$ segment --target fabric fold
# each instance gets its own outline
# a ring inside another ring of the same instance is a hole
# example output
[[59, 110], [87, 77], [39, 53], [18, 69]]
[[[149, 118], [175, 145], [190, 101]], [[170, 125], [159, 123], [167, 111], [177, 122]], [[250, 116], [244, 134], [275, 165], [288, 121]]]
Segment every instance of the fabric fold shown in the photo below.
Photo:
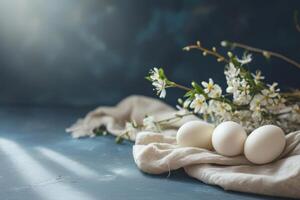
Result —
[[[176, 133], [178, 128], [185, 122], [198, 119], [193, 116], [189, 116], [172, 125], [169, 129], [158, 133], [146, 131], [144, 131], [131, 135], [131, 140], [135, 140], [133, 147], [133, 155], [135, 163], [141, 171], [152, 174], [158, 174], [181, 168], [183, 168], [188, 175], [208, 184], [217, 185], [227, 190], [237, 191], [285, 197], [300, 198], [300, 130], [286, 135], [287, 143], [284, 151], [278, 159], [271, 163], [263, 165], [255, 165], [251, 163], [242, 155], [234, 157], [228, 157], [220, 155], [213, 151], [209, 151], [204, 149], [191, 147], [179, 147], [176, 143]], [[78, 120], [74, 125], [67, 129], [74, 137], [93, 136], [93, 130], [101, 125], [105, 126], [109, 132], [115, 135], [119, 135], [123, 133], [125, 129], [125, 122], [134, 120], [138, 123], [141, 123], [146, 114], [154, 116], [156, 120], [163, 119], [175, 113], [175, 109], [156, 99], [142, 96], [130, 96], [122, 101], [114, 107], [100, 107], [91, 112], [83, 119]]]

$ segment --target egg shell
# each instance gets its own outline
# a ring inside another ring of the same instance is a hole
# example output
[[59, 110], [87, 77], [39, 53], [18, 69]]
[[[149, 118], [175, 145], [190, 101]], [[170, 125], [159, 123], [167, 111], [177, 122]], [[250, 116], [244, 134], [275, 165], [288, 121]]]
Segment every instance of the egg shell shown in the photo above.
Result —
[[286, 144], [286, 140], [285, 135], [283, 131], [280, 127], [273, 125], [265, 125], [263, 126], [258, 128], [253, 131], [248, 137], [245, 143], [244, 149], [244, 153], [247, 159], [253, 163], [258, 164], [265, 164], [271, 162], [277, 158], [282, 153], [284, 149]]
[[247, 137], [247, 135], [243, 127], [237, 123], [232, 121], [225, 121], [227, 122], [223, 122], [217, 126], [213, 132], [212, 139], [212, 144], [215, 150], [220, 154], [226, 156], [236, 156], [242, 154], [244, 149], [244, 143]]
[[182, 125], [179, 129], [177, 133], [176, 140], [177, 138], [177, 144], [182, 147], [195, 147], [204, 148], [210, 150], [212, 149], [211, 139], [213, 130], [214, 130], [214, 126], [206, 122], [200, 121], [191, 121]]

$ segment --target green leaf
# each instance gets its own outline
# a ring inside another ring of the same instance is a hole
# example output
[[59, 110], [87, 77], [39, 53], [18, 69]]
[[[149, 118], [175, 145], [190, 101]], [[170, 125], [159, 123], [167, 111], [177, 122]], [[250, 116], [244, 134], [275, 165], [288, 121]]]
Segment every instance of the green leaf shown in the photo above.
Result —
[[159, 76], [161, 79], [165, 79], [166, 78], [163, 68], [159, 68], [158, 70], [159, 74]]
[[235, 55], [233, 56], [232, 57], [230, 60], [233, 64], [234, 66], [240, 68], [241, 66], [237, 59], [237, 57]]
[[192, 97], [194, 94], [195, 93], [194, 90], [193, 90], [186, 92], [184, 95], [184, 97]]
[[192, 82], [192, 86], [196, 91], [197, 93], [204, 94], [204, 91], [202, 87], [194, 81]]

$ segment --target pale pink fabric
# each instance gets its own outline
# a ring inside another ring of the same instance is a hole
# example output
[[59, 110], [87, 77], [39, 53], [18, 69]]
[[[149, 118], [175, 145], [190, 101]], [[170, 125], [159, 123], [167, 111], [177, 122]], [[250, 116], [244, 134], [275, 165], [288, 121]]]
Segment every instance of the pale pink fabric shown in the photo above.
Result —
[[[136, 141], [133, 147], [133, 155], [136, 165], [144, 172], [152, 174], [159, 174], [183, 167], [187, 174], [208, 184], [217, 185], [222, 187], [226, 190], [230, 190], [270, 195], [296, 198], [300, 198], [300, 131], [294, 132], [287, 135], [287, 144], [285, 150], [277, 161], [264, 165], [252, 165], [244, 156], [228, 157], [222, 156], [214, 152], [199, 148], [186, 147], [184, 148], [176, 145], [176, 131], [178, 127], [187, 121], [196, 120], [192, 115], [172, 125], [167, 130], [160, 133], [148, 132], [141, 132], [131, 135], [131, 139]], [[67, 131], [72, 133], [73, 137], [93, 136], [93, 129], [101, 125], [105, 125], [110, 133], [116, 135], [121, 134], [124, 130], [125, 122], [133, 119], [141, 124], [145, 115], [153, 115], [157, 119], [162, 119], [174, 114], [175, 110], [171, 107], [156, 99], [140, 96], [132, 96], [123, 100], [116, 107], [100, 107], [89, 113], [85, 118], [80, 120], [71, 127]]]

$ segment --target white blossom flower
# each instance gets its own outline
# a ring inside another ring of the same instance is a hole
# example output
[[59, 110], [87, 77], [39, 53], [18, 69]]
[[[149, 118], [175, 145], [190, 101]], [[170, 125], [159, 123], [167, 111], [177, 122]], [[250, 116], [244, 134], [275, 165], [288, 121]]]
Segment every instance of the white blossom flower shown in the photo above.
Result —
[[216, 84], [215, 85], [213, 81], [210, 77], [209, 82], [202, 81], [202, 83], [200, 84], [202, 84], [204, 88], [204, 92], [207, 94], [208, 94], [209, 97], [213, 98], [220, 97], [222, 92], [222, 90], [220, 86]]
[[252, 61], [252, 55], [250, 54], [244, 54], [242, 58], [241, 59], [237, 58], [237, 61], [242, 65], [249, 63]]
[[158, 80], [153, 82], [152, 85], [154, 86], [156, 91], [160, 98], [165, 98], [166, 94], [166, 81], [164, 80], [158, 79]]
[[[278, 83], [273, 83], [272, 85], [268, 85], [269, 88], [267, 89], [263, 89], [261, 92], [264, 97], [264, 99], [268, 107], [270, 107], [275, 106], [278, 102], [279, 104], [279, 99], [281, 98], [279, 93], [280, 89], [276, 89], [276, 85], [277, 87]], [[281, 99], [280, 101], [282, 101]]]
[[268, 88], [269, 86], [268, 90], [263, 90], [262, 92], [264, 93], [263, 91], [265, 91], [268, 96], [272, 98], [280, 96], [279, 95], [280, 89], [275, 87], [279, 86], [278, 85], [278, 83], [274, 82], [272, 85], [268, 84]]
[[252, 111], [251, 118], [252, 119], [251, 121], [257, 122], [262, 120], [262, 114], [265, 109], [264, 107], [266, 104], [265, 100], [263, 95], [260, 94], [256, 94], [253, 98], [250, 103], [250, 110]]
[[166, 78], [162, 77], [161, 78], [160, 69], [156, 68], [154, 68], [150, 70], [149, 74], [150, 74], [148, 78], [152, 81], [152, 85], [154, 86], [154, 90], [158, 91], [157, 92], [157, 96], [158, 94], [160, 98], [165, 98], [166, 94], [167, 81]]
[[227, 94], [228, 93], [231, 93], [232, 94], [237, 92], [240, 86], [240, 79], [238, 78], [232, 78], [231, 80], [230, 78], [227, 82], [227, 86], [228, 85], [226, 89]]
[[257, 106], [253, 112], [251, 116], [254, 121], [261, 121], [262, 119], [262, 113], [263, 109], [259, 106]]
[[233, 90], [233, 101], [238, 104], [240, 105], [244, 105], [249, 103], [251, 99], [250, 90], [250, 86], [245, 79], [242, 79], [238, 84], [238, 89]]
[[249, 95], [250, 93], [250, 86], [246, 80], [244, 78], [240, 83], [240, 90], [242, 95]]
[[286, 99], [279, 95], [275, 100], [274, 98], [274, 105], [276, 105], [276, 109], [278, 110], [282, 110], [286, 108], [288, 106], [285, 105]]
[[231, 110], [232, 110], [231, 106], [227, 103], [214, 100], [210, 100], [209, 103], [209, 108], [208, 106], [209, 113], [213, 113], [212, 114], [217, 116], [222, 120], [230, 120], [231, 118]]
[[195, 113], [205, 113], [207, 112], [207, 108], [208, 106], [206, 102], [206, 100], [204, 96], [200, 94], [196, 94], [194, 100], [191, 102], [190, 107], [193, 108]]
[[149, 76], [152, 81], [156, 81], [160, 80], [159, 69], [155, 67], [154, 68], [150, 70], [149, 74], [151, 75]]
[[257, 110], [257, 107], [261, 107], [263, 104], [263, 106], [267, 104], [266, 103], [263, 95], [259, 94], [256, 94], [252, 99], [250, 103], [250, 110], [255, 111], [253, 110]]
[[234, 78], [238, 76], [240, 72], [240, 69], [236, 68], [233, 63], [230, 62], [228, 66], [227, 67], [227, 68], [224, 72], [224, 73], [228, 79]]
[[145, 130], [149, 130], [156, 131], [158, 128], [155, 122], [155, 120], [153, 116], [148, 116], [144, 118], [143, 121], [143, 126]]
[[251, 95], [248, 94], [246, 95], [239, 92], [235, 92], [233, 98], [234, 96], [234, 101], [233, 99], [234, 103], [235, 103], [239, 105], [245, 105], [249, 104], [249, 103], [251, 100]]
[[252, 75], [256, 84], [258, 83], [266, 77], [262, 76], [261, 71], [258, 70], [258, 72], [257, 70], [255, 74], [252, 73]]

